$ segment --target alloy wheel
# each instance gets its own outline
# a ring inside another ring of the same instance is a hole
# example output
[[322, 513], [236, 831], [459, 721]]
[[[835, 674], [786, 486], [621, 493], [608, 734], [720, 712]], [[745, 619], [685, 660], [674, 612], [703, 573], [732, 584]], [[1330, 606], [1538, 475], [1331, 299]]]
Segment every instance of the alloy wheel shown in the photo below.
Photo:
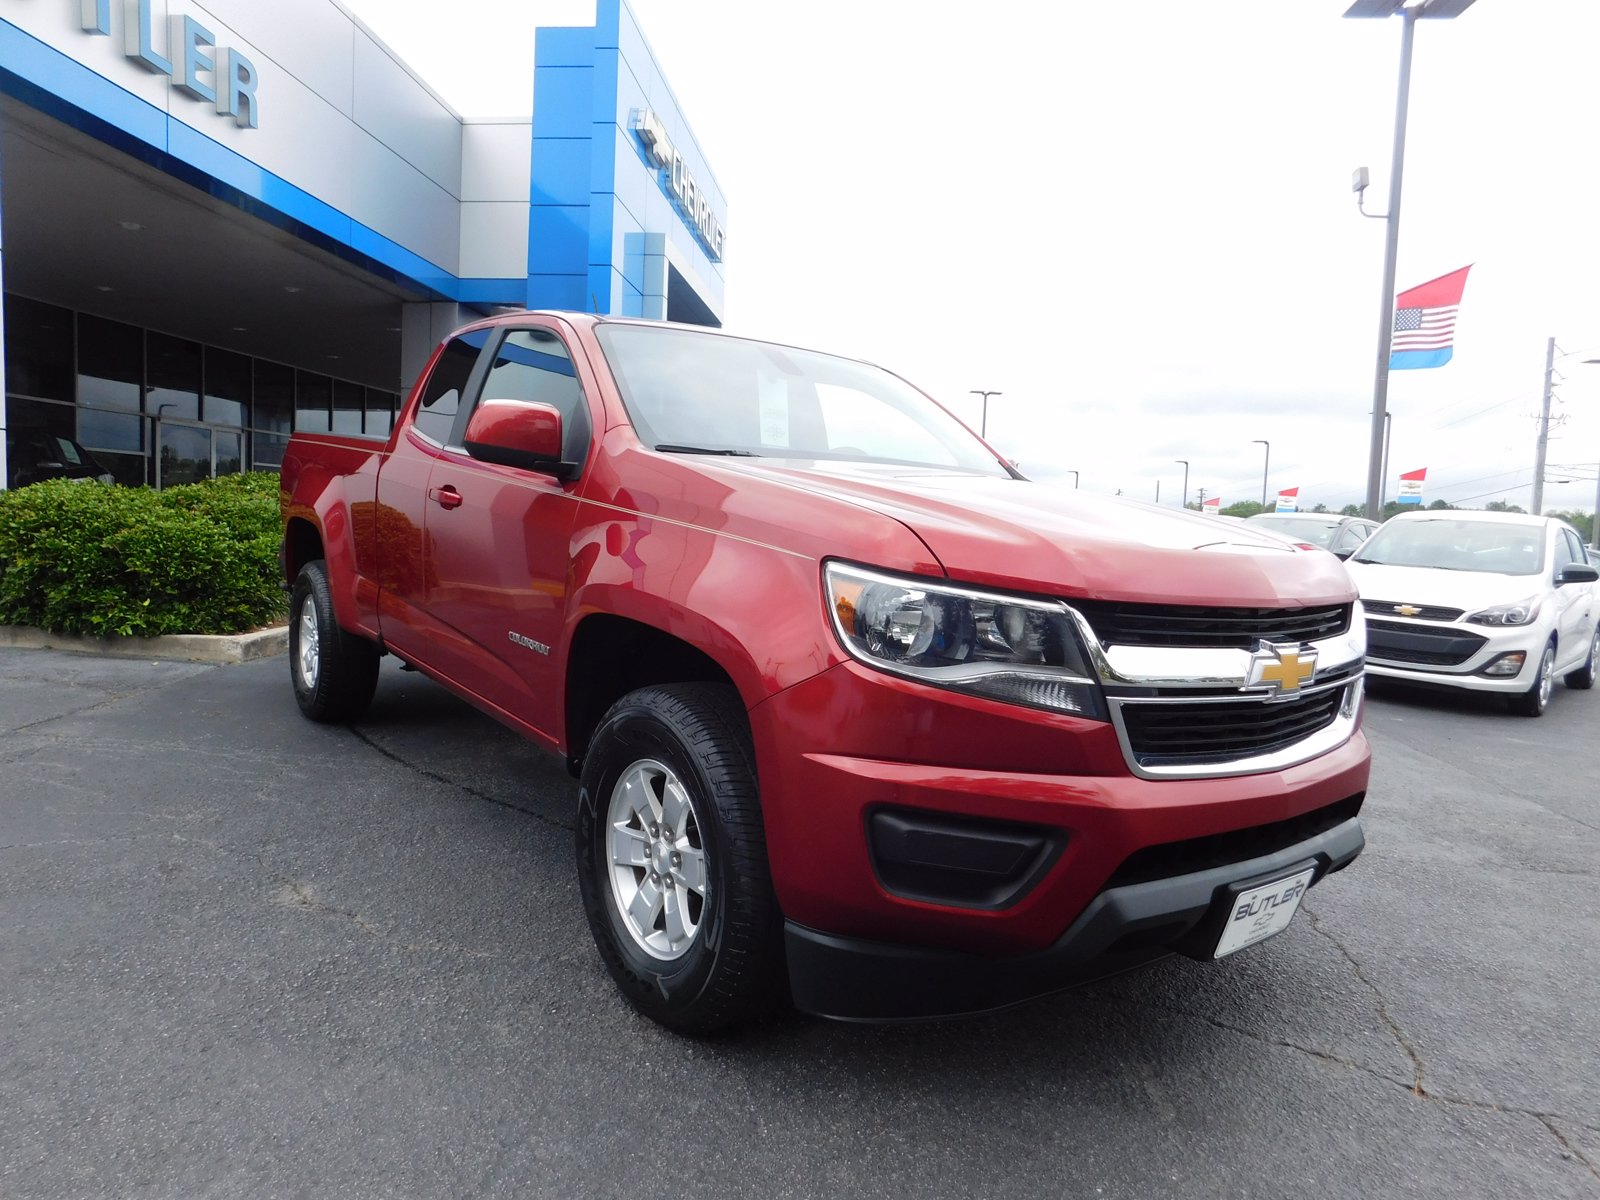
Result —
[[611, 793], [607, 817], [611, 893], [625, 928], [638, 946], [655, 959], [670, 961], [684, 956], [695, 942], [707, 899], [706, 856], [699, 823], [689, 791], [672, 769], [655, 759], [641, 759], [625, 769]]
[[313, 598], [308, 596], [302, 605], [298, 623], [297, 666], [303, 688], [308, 692], [314, 692], [317, 686], [320, 669], [320, 642], [316, 608]]

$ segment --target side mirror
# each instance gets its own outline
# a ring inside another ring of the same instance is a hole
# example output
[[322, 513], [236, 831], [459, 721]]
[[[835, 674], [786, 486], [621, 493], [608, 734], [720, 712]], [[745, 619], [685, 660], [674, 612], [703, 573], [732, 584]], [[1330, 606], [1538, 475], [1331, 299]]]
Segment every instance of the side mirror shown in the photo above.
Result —
[[1585, 564], [1569, 564], [1559, 574], [1556, 580], [1557, 587], [1568, 584], [1600, 581], [1600, 570], [1594, 566]]
[[562, 417], [557, 409], [548, 404], [499, 399], [484, 399], [479, 402], [470, 419], [463, 440], [469, 454], [482, 461], [553, 475], [562, 481], [575, 477], [581, 464], [564, 462], [562, 458], [563, 440]]

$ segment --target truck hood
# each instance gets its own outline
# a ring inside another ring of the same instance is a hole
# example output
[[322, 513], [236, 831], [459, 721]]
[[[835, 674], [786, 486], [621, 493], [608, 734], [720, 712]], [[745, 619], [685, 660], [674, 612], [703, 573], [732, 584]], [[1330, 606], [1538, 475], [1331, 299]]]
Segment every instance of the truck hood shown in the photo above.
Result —
[[1295, 549], [1281, 538], [1253, 530], [1240, 521], [1094, 495], [1026, 481], [880, 464], [728, 459], [717, 465], [850, 502], [896, 519], [917, 534], [953, 579], [977, 585], [1066, 596], [1139, 602], [1252, 607], [1287, 607], [1346, 602], [1356, 594], [1341, 561], [1325, 551]]

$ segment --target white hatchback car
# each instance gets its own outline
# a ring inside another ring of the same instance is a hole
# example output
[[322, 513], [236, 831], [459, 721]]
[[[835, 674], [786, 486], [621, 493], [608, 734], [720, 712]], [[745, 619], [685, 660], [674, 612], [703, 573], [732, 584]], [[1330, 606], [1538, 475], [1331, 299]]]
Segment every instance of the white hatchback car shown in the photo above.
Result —
[[1389, 520], [1346, 561], [1367, 615], [1368, 674], [1412, 682], [1505, 693], [1514, 711], [1540, 717], [1550, 700], [1555, 677], [1563, 673], [1569, 688], [1593, 688], [1600, 651], [1600, 605], [1595, 584], [1600, 574], [1589, 562], [1577, 532], [1558, 519], [1518, 514], [1433, 510], [1401, 514]]

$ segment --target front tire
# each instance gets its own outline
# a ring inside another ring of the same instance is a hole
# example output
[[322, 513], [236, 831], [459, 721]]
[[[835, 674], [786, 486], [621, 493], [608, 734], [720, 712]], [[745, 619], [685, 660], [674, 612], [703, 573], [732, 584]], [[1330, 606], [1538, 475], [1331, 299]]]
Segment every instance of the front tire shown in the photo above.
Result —
[[302, 567], [292, 590], [289, 621], [289, 648], [290, 672], [296, 700], [304, 716], [323, 723], [345, 723], [357, 719], [369, 705], [376, 687], [380, 654], [376, 644], [342, 629], [336, 622], [326, 566], [322, 560], [315, 560]]
[[1513, 712], [1527, 717], [1536, 718], [1544, 715], [1550, 700], [1554, 684], [1555, 645], [1551, 642], [1546, 644], [1540, 661], [1537, 676], [1527, 692], [1511, 697], [1510, 706]]
[[674, 1030], [703, 1035], [750, 1020], [767, 1004], [779, 967], [778, 911], [771, 886], [756, 777], [745, 712], [736, 693], [729, 687], [695, 683], [642, 688], [620, 699], [601, 721], [585, 754], [575, 837], [580, 888], [591, 930], [605, 964], [621, 991], [641, 1013]]
[[1564, 681], [1569, 688], [1580, 690], [1588, 690], [1594, 688], [1600, 669], [1600, 625], [1598, 625], [1591, 639], [1588, 656], [1584, 664], [1564, 677]]

